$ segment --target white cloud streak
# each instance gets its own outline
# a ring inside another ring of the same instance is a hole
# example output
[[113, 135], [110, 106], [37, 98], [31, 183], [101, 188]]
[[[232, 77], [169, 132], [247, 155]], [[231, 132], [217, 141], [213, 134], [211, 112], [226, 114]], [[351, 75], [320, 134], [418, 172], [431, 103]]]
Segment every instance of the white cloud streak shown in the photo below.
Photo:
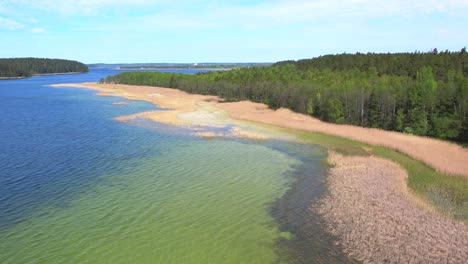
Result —
[[0, 18], [0, 28], [3, 28], [11, 30], [17, 30], [25, 27], [24, 25], [20, 23], [13, 20], [1, 17]]
[[[359, 21], [377, 18], [392, 17], [412, 17], [436, 13], [463, 14], [468, 12], [468, 0], [315, 0], [280, 0], [266, 1], [255, 4], [236, 4], [231, 1], [208, 0], [204, 1], [183, 0], [179, 1], [159, 0], [4, 0], [0, 5], [17, 10], [32, 10], [53, 15], [107, 17], [108, 19], [100, 19], [98, 23], [92, 26], [97, 30], [116, 29], [120, 28], [125, 29], [130, 28], [129, 23], [145, 28], [151, 27], [155, 29], [198, 29], [236, 27], [252, 30], [270, 28], [274, 25], [307, 24], [311, 25], [317, 22], [329, 21], [335, 23]], [[133, 16], [125, 17], [125, 13], [133, 11]], [[122, 17], [108, 15], [123, 13]], [[10, 23], [10, 28], [16, 27]]]
[[205, 1], [183, 0], [176, 1], [164, 0], [5, 0], [0, 5], [8, 7], [19, 7], [39, 10], [47, 12], [69, 15], [94, 15], [107, 12], [111, 10], [136, 10], [145, 7], [151, 8], [160, 7], [172, 14], [187, 6], [194, 7], [210, 12], [229, 12], [243, 16], [247, 15], [251, 17], [258, 16], [282, 21], [303, 20], [315, 16], [333, 15], [338, 17], [377, 16], [402, 15], [406, 16], [424, 13], [445, 12], [454, 12], [468, 8], [468, 0], [371, 0], [282, 0], [266, 1], [256, 4], [234, 4], [230, 1], [221, 1], [211, 0]]
[[33, 33], [41, 33], [45, 32], [45, 29], [43, 28], [32, 28], [31, 31]]
[[55, 14], [66, 15], [82, 15], [87, 16], [92, 15], [96, 15], [107, 12], [111, 9], [118, 9], [122, 10], [140, 8], [146, 6], [153, 6], [161, 3], [165, 1], [145, 0], [6, 0], [4, 4], [5, 6], [26, 8]]
[[278, 0], [274, 1], [267, 1], [252, 5], [235, 5], [218, 3], [201, 6], [198, 13], [190, 12], [186, 10], [169, 9], [164, 12], [139, 18], [147, 24], [160, 28], [172, 29], [177, 28], [183, 29], [210, 28], [224, 28], [228, 26], [239, 27], [249, 30], [253, 30], [293, 24], [313, 24], [328, 21], [332, 23], [350, 23], [372, 19], [392, 17], [411, 17], [429, 15], [435, 13], [463, 14], [468, 11], [468, 0], [396, 0], [392, 1], [384, 0]]
[[320, 0], [280, 0], [271, 2], [264, 2], [257, 5], [251, 6], [225, 7], [218, 11], [217, 14], [221, 14], [226, 17], [235, 18], [240, 22], [251, 25], [253, 22], [265, 24], [272, 23], [288, 23], [307, 22], [328, 19], [365, 19], [385, 17], [407, 17], [437, 13], [463, 13], [468, 7], [468, 0], [406, 0], [408, 1], [400, 0], [393, 1], [383, 0], [330, 0], [324, 1]]

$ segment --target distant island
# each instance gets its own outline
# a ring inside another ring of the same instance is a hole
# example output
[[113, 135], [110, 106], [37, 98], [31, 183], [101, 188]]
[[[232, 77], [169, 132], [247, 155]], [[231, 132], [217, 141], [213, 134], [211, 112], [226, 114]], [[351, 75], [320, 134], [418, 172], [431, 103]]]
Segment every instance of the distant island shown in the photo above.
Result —
[[0, 79], [21, 78], [30, 77], [34, 75], [49, 74], [78, 73], [89, 72], [87, 65], [77, 61], [58, 59], [36, 58], [0, 58]]

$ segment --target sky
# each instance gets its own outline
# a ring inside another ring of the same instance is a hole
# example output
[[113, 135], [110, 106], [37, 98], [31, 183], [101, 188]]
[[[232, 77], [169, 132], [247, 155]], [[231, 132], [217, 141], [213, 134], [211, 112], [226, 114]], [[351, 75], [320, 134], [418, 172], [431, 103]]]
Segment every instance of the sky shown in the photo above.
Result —
[[86, 63], [100, 63], [163, 62], [174, 63], [225, 62], [270, 62], [310, 58], [328, 54], [364, 52], [399, 52], [428, 51], [432, 49], [457, 51], [468, 45], [468, 0], [326, 0], [274, 0], [270, 1], [248, 0], [204, 0], [198, 1], [178, 0], [0, 0], [0, 57], [39, 57], [73, 59]]

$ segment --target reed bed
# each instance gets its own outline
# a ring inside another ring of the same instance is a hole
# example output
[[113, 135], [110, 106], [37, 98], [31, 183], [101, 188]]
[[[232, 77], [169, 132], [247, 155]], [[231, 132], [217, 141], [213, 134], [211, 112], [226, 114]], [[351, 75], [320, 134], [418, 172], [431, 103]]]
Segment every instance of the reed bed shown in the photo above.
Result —
[[374, 157], [345, 156], [330, 152], [329, 162], [334, 165], [328, 178], [329, 192], [319, 203], [311, 207], [324, 217], [328, 231], [338, 237], [346, 253], [352, 258], [365, 263], [464, 263], [468, 257], [468, 226], [463, 222], [455, 221], [429, 209], [408, 191], [406, 185], [407, 173], [398, 165], [388, 160]]

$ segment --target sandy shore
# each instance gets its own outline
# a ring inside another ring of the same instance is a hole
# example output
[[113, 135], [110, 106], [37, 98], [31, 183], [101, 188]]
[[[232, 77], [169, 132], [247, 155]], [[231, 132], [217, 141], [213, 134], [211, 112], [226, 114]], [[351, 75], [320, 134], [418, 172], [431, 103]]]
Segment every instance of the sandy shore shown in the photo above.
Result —
[[127, 122], [137, 118], [143, 118], [169, 125], [173, 125], [193, 129], [193, 135], [207, 138], [220, 137], [239, 137], [255, 139], [277, 138], [290, 139], [295, 136], [280, 132], [260, 125], [254, 126], [249, 122], [232, 119], [228, 113], [219, 107], [219, 98], [215, 96], [209, 96], [193, 94], [189, 94], [179, 90], [166, 88], [112, 84], [84, 83], [77, 84], [62, 84], [50, 85], [54, 87], [78, 87], [96, 90], [100, 96], [118, 96], [133, 100], [147, 101], [163, 109], [163, 111], [159, 110], [149, 111], [118, 117], [115, 119], [122, 122]]
[[9, 80], [22, 79], [27, 77], [0, 77], [0, 80]]
[[[174, 89], [143, 86], [136, 86], [113, 84], [82, 83], [84, 84], [65, 84], [57, 86], [82, 87], [97, 90], [100, 95], [119, 96], [134, 100], [142, 100], [150, 102], [164, 108], [170, 109], [170, 111], [149, 111], [119, 118], [120, 121], [126, 121], [136, 118], [146, 118], [167, 124], [182, 126], [218, 126], [222, 127], [234, 123], [241, 124], [238, 120], [242, 120], [307, 131], [318, 132], [350, 139], [374, 145], [383, 146], [402, 152], [413, 158], [421, 161], [441, 172], [468, 177], [468, 150], [454, 144], [440, 140], [409, 135], [396, 132], [346, 125], [339, 125], [324, 122], [306, 115], [295, 113], [287, 109], [271, 110], [266, 105], [244, 101], [231, 103], [219, 103], [217, 96], [209, 96], [190, 94]], [[261, 133], [257, 131], [249, 131], [239, 127], [237, 131], [255, 138], [261, 138], [268, 137], [267, 133]], [[221, 136], [215, 134], [209, 136]]]
[[36, 74], [32, 74], [32, 76], [42, 76], [57, 75], [63, 75], [78, 74], [85, 73], [83, 72], [60, 72], [58, 73], [50, 73]]
[[113, 102], [112, 105], [126, 105], [129, 103], [124, 101], [119, 101], [117, 102]]
[[462, 222], [456, 222], [420, 206], [406, 189], [406, 172], [396, 164], [384, 159], [373, 157], [353, 157], [330, 153], [329, 161], [336, 166], [331, 169], [328, 179], [329, 189], [329, 195], [322, 199], [319, 205], [311, 208], [323, 216], [328, 225], [327, 230], [339, 238], [346, 253], [351, 257], [365, 263], [465, 263], [468, 258], [468, 226]]
[[19, 77], [1, 77], [0, 75], [0, 80], [7, 80], [22, 79], [26, 78], [42, 76], [55, 75], [63, 75], [76, 74], [80, 74], [84, 72], [67, 72], [65, 73], [54, 73], [36, 74], [32, 74], [32, 76], [28, 77], [23, 76]]

